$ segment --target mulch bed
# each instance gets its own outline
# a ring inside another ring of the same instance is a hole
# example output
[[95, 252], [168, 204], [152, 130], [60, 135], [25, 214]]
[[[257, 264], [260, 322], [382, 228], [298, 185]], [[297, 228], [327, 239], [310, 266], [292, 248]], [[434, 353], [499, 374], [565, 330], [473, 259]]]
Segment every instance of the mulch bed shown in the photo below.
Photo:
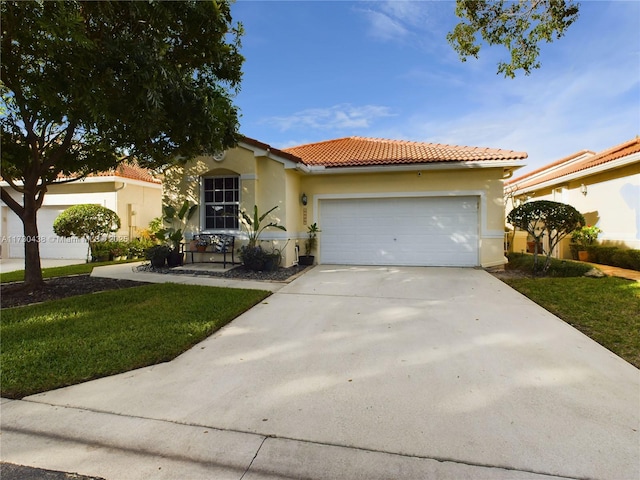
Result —
[[22, 282], [3, 284], [0, 289], [0, 308], [7, 308], [37, 303], [80, 295], [109, 290], [128, 288], [145, 285], [145, 282], [92, 277], [87, 274], [52, 278], [45, 281], [44, 287], [31, 291], [25, 289]]
[[[136, 281], [93, 277], [87, 274], [63, 277], [58, 277], [46, 280], [44, 287], [34, 291], [25, 290], [21, 281], [9, 284], [3, 284], [0, 288], [0, 308], [8, 308], [26, 305], [97, 292], [109, 290], [128, 288], [144, 285], [148, 283]], [[140, 266], [138, 270], [159, 273], [178, 275], [204, 276], [265, 281], [285, 281], [304, 270], [306, 266], [297, 266], [278, 269], [272, 272], [256, 272], [248, 270], [241, 266], [224, 271], [214, 272], [188, 270], [154, 269], [149, 266]]]

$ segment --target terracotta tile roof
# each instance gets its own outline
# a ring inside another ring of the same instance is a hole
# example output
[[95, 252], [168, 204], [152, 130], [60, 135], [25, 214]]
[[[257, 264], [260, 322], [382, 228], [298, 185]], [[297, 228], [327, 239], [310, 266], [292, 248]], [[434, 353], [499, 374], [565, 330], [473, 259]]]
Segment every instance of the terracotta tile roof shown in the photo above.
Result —
[[530, 188], [534, 186], [555, 180], [559, 180], [563, 177], [583, 171], [588, 175], [588, 169], [611, 162], [632, 154], [640, 152], [640, 136], [606, 150], [597, 154], [588, 150], [583, 150], [517, 178], [512, 179], [505, 183], [505, 186], [517, 186], [518, 189]]
[[154, 177], [149, 169], [143, 168], [136, 165], [123, 163], [119, 165], [116, 169], [112, 169], [108, 171], [97, 174], [99, 176], [108, 176], [112, 175], [125, 178], [160, 184], [163, 182], [159, 179]]
[[[122, 163], [117, 168], [91, 174], [87, 175], [87, 178], [96, 177], [106, 177], [113, 176], [125, 178], [158, 184], [162, 183], [161, 179], [156, 178], [152, 175], [151, 170], [143, 168], [133, 164]], [[59, 174], [59, 178], [72, 178], [75, 176], [65, 177]]]
[[412, 164], [446, 162], [464, 162], [502, 160], [518, 160], [527, 158], [527, 153], [508, 150], [475, 147], [459, 146], [386, 139], [358, 137], [354, 136], [288, 148], [283, 150], [302, 159], [303, 163], [310, 166], [343, 167]]

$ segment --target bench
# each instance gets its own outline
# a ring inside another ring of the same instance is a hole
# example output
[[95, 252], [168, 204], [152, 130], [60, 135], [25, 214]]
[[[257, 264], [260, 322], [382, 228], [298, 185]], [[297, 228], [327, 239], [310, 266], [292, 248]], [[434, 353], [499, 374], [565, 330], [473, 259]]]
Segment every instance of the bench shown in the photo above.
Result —
[[[223, 254], [223, 268], [226, 268], [227, 260], [227, 254], [231, 253], [231, 264], [235, 266], [234, 249], [235, 238], [233, 235], [223, 234], [211, 234], [201, 233], [194, 236], [193, 241], [188, 244], [186, 252], [191, 255], [191, 263], [194, 263], [194, 254], [207, 255], [211, 258], [211, 254]], [[199, 243], [206, 243], [206, 245], [198, 246]], [[216, 261], [210, 260], [211, 263]]]

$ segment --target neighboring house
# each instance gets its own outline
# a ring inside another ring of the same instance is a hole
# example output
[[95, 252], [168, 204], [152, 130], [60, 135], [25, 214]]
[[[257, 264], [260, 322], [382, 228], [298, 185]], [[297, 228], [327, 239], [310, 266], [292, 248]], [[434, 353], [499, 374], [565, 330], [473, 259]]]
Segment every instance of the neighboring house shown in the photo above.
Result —
[[[42, 206], [37, 213], [41, 258], [52, 259], [85, 259], [87, 254], [87, 245], [85, 241], [77, 238], [64, 238], [56, 236], [53, 231], [53, 222], [60, 213], [70, 206], [78, 204], [99, 204], [116, 212], [121, 220], [121, 229], [114, 234], [117, 238], [126, 239], [135, 238], [138, 229], [145, 228], [152, 219], [162, 215], [162, 185], [160, 180], [153, 177], [148, 170], [131, 165], [123, 164], [116, 169], [89, 176], [81, 180], [62, 184], [49, 186]], [[16, 214], [3, 203], [0, 204], [1, 216], [0, 220], [2, 243], [2, 258], [24, 258], [24, 241], [23, 224]], [[19, 193], [10, 188], [6, 188], [21, 205], [22, 199]], [[3, 187], [7, 186], [7, 182], [2, 182]]]
[[522, 165], [527, 153], [504, 150], [355, 137], [349, 137], [280, 150], [250, 138], [243, 138], [236, 147], [219, 155], [198, 157], [184, 166], [166, 170], [164, 180], [165, 193], [178, 204], [186, 199], [199, 205], [199, 211], [185, 230], [187, 241], [197, 232], [243, 234], [237, 220], [240, 209], [252, 212], [255, 203], [262, 213], [278, 205], [271, 218], [287, 228], [286, 232], [275, 229], [266, 229], [261, 237], [283, 250], [283, 264], [288, 266], [296, 261], [296, 244], [302, 249], [308, 226], [316, 222], [321, 230], [315, 259], [322, 264], [375, 265], [488, 266], [502, 265], [505, 261], [503, 249], [504, 218], [503, 180]]
[[[505, 183], [505, 195], [507, 199], [507, 214], [515, 205], [528, 200], [553, 200], [571, 205], [583, 214], [588, 225], [595, 225], [602, 229], [599, 239], [599, 243], [629, 248], [640, 249], [640, 138], [636, 138], [599, 153], [584, 150]], [[564, 239], [555, 255], [560, 258], [571, 258], [569, 247], [570, 239]], [[518, 252], [526, 249], [526, 234], [518, 231], [514, 244], [514, 251]]]

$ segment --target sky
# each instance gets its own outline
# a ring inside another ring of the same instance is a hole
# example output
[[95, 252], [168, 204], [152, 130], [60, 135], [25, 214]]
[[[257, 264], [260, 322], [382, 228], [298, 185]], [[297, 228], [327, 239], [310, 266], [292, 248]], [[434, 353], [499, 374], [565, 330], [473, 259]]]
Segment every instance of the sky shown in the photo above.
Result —
[[234, 101], [241, 111], [240, 133], [280, 149], [298, 145], [351, 136], [358, 136], [507, 149], [528, 152], [527, 166], [519, 170], [518, 176], [584, 149], [600, 152], [640, 135], [640, 1], [582, 1], [579, 18], [561, 39], [541, 45], [541, 67], [527, 76], [520, 72], [515, 80], [497, 73], [497, 62], [508, 59], [508, 53], [503, 46], [482, 46], [479, 58], [462, 62], [445, 37], [457, 22], [454, 1], [299, 1], [239, 0], [232, 5], [233, 20], [243, 23], [242, 53], [245, 57], [241, 90]]

